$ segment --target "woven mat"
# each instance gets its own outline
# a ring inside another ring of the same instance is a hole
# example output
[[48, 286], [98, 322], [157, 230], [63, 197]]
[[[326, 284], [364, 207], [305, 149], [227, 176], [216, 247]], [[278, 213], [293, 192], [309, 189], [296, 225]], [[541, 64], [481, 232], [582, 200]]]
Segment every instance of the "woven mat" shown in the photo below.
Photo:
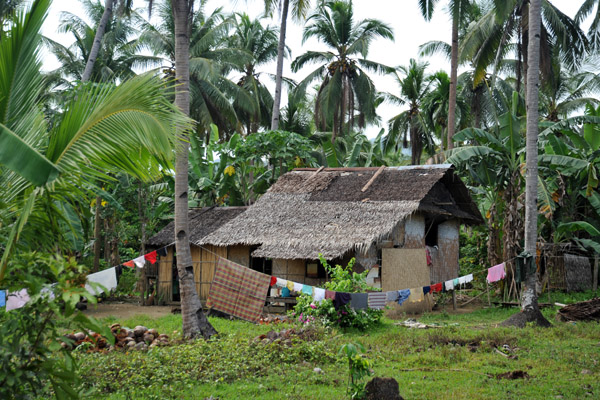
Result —
[[251, 322], [257, 322], [262, 313], [270, 282], [270, 276], [256, 271], [223, 258], [219, 258], [207, 301], [207, 307], [214, 309]]

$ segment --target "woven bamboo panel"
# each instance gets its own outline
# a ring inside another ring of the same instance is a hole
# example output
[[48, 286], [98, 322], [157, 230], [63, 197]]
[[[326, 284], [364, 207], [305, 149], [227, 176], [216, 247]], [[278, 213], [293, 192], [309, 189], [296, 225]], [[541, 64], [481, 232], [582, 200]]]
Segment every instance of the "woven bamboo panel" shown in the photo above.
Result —
[[193, 265], [194, 275], [194, 281], [196, 284], [196, 290], [198, 294], [200, 293], [201, 277], [202, 257], [201, 259], [203, 250], [199, 247], [191, 244], [191, 253]]
[[208, 296], [215, 271], [215, 267], [219, 257], [227, 258], [227, 248], [207, 245], [206, 250], [202, 250], [201, 265], [201, 286], [199, 291], [199, 295], [202, 300], [206, 300]]
[[159, 261], [158, 288], [157, 286], [158, 294], [158, 298], [164, 301], [168, 302], [172, 301], [172, 279], [173, 257], [174, 246], [170, 246], [167, 250], [167, 257], [161, 257]]
[[430, 284], [430, 273], [426, 261], [425, 248], [416, 249], [388, 248], [382, 250], [382, 266], [381, 271], [382, 291], [388, 291], [406, 289], [425, 286]]

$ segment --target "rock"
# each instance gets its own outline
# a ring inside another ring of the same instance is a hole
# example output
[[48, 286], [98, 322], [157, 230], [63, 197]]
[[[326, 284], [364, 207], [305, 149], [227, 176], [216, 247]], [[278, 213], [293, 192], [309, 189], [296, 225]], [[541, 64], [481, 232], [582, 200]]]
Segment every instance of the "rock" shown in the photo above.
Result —
[[167, 341], [169, 337], [167, 336], [169, 335], [164, 334], [161, 334], [157, 337], [160, 339], [167, 339]]
[[144, 351], [148, 349], [148, 348], [147, 344], [143, 342], [139, 342], [133, 347], [137, 350]]
[[136, 342], [133, 340], [131, 341], [130, 341], [126, 343], [126, 347], [130, 348], [134, 348], [136, 346]]
[[146, 332], [148, 333], [152, 335], [153, 335], [154, 338], [157, 338], [159, 335], [158, 331], [155, 329], [150, 329]]
[[85, 333], [81, 332], [78, 332], [74, 334], [74, 336], [76, 341], [80, 341], [84, 340], [86, 336]]
[[399, 386], [397, 381], [393, 378], [389, 378], [375, 377], [370, 381], [366, 384], [365, 391], [365, 400], [403, 400], [399, 393]]
[[119, 331], [121, 329], [121, 325], [119, 323], [115, 323], [110, 326], [111, 331]]
[[323, 373], [322, 369], [318, 367], [315, 367], [313, 370], [313, 372], [318, 373]]
[[142, 337], [148, 330], [149, 329], [144, 326], [136, 326], [134, 329], [134, 335], [137, 337]]
[[583, 375], [593, 374], [591, 373], [593, 372], [587, 369], [582, 369], [580, 373]]

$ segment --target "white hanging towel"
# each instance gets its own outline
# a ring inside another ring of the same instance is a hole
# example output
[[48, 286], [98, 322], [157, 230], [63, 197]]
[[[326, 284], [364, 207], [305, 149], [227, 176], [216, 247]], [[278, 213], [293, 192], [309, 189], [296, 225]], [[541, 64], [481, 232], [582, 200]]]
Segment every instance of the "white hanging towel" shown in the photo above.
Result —
[[454, 290], [454, 284], [453, 280], [449, 280], [445, 282], [445, 287], [447, 291]]
[[92, 294], [95, 295], [102, 293], [102, 289], [98, 288], [92, 288], [88, 283], [91, 282], [97, 283], [105, 287], [107, 290], [109, 292], [117, 287], [117, 280], [115, 267], [110, 268], [87, 276], [87, 282], [85, 286], [86, 290]]
[[277, 278], [277, 280], [275, 286], [279, 288], [283, 288], [287, 287], [287, 280], [281, 278]]
[[139, 257], [134, 259], [133, 261], [138, 268], [142, 268], [145, 266], [145, 262], [146, 262], [145, 258], [143, 255]]
[[325, 289], [316, 287], [314, 287], [313, 292], [313, 298], [315, 302], [319, 302], [325, 299]]
[[473, 274], [470, 274], [465, 276], [459, 277], [459, 284], [462, 285], [463, 285], [472, 281], [473, 281]]

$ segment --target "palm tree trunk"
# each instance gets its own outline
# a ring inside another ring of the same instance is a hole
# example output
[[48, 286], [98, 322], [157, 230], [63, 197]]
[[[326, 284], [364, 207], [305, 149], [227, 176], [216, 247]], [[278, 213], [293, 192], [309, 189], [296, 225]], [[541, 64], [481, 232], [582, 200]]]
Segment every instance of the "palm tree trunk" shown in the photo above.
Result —
[[448, 113], [447, 145], [447, 149], [453, 149], [453, 143], [452, 139], [455, 132], [456, 107], [457, 85], [458, 55], [458, 38], [459, 20], [460, 14], [456, 10], [453, 16], [452, 27], [451, 58], [451, 70], [449, 94]]
[[[86, 82], [90, 80], [94, 65], [99, 52], [103, 36], [105, 32], [106, 26], [112, 14], [113, 0], [106, 0], [104, 12], [96, 31], [93, 44], [82, 77], [82, 82]], [[100, 237], [101, 231], [100, 226], [101, 220], [100, 215], [101, 199], [98, 195], [96, 198], [96, 203], [94, 227], [94, 258], [93, 271], [95, 272], [99, 270], [100, 247]]]
[[92, 73], [95, 62], [99, 52], [103, 36], [105, 32], [106, 26], [112, 15], [112, 12], [114, 0], [106, 0], [104, 12], [96, 30], [94, 40], [86, 65], [84, 72], [82, 76], [82, 81], [85, 82], [89, 81]]
[[281, 93], [283, 66], [283, 62], [285, 47], [285, 40], [287, 25], [287, 20], [289, 5], [289, 0], [284, 0], [281, 15], [281, 21], [277, 60], [275, 93], [273, 105], [271, 126], [271, 130], [276, 130], [279, 128]]
[[[180, 141], [176, 154], [175, 199], [175, 229], [177, 265], [180, 286], [183, 332], [184, 338], [195, 338], [201, 334], [207, 339], [217, 333], [203, 313], [202, 306], [196, 290], [189, 239], [188, 200], [188, 177], [189, 143], [187, 139], [188, 132], [181, 132], [184, 140]], [[175, 44], [176, 78], [178, 85], [176, 86], [175, 103], [184, 114], [189, 115], [190, 102], [189, 93], [189, 36], [190, 28], [189, 24], [193, 1], [187, 0], [171, 0], [172, 9], [175, 25]]]
[[100, 213], [100, 209], [102, 200], [100, 196], [97, 196], [96, 199], [95, 211], [94, 226], [94, 253], [93, 268], [93, 272], [97, 272], [99, 270], [101, 250], [101, 225], [102, 221]]
[[[537, 228], [537, 215], [538, 147], [538, 133], [539, 113], [538, 109], [539, 95], [539, 69], [541, 9], [541, 0], [530, 0], [529, 11], [529, 30], [528, 35], [526, 103], [527, 113], [526, 160], [526, 175], [525, 226], [525, 249], [535, 260], [536, 254]], [[534, 271], [528, 271], [522, 294], [522, 312], [511, 317], [504, 323], [524, 327], [527, 322], [534, 322], [541, 326], [549, 326], [550, 324], [543, 316], [539, 310], [536, 291], [537, 275]]]

